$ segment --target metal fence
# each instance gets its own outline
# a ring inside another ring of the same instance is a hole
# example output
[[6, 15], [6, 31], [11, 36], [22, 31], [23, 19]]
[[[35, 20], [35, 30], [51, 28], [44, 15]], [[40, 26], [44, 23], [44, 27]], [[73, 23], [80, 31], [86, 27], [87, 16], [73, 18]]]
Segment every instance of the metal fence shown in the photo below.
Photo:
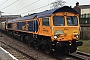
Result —
[[80, 39], [86, 40], [90, 40], [90, 14], [82, 14], [80, 17], [80, 24], [81, 28], [80, 35]]
[[90, 14], [82, 14], [80, 17], [80, 24], [90, 24]]
[[90, 13], [88, 14], [83, 14], [79, 17], [84, 18], [90, 18]]

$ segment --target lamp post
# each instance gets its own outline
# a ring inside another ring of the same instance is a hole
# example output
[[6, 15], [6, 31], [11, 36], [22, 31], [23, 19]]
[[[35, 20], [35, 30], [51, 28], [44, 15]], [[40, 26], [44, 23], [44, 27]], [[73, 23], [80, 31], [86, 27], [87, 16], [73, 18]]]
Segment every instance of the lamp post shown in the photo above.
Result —
[[[1, 28], [2, 30], [2, 22], [1, 24], [2, 20], [1, 21], [2, 18], [2, 13], [5, 13], [0, 11], [0, 18]], [[2, 31], [0, 31], [1, 32], [0, 37], [2, 37]]]

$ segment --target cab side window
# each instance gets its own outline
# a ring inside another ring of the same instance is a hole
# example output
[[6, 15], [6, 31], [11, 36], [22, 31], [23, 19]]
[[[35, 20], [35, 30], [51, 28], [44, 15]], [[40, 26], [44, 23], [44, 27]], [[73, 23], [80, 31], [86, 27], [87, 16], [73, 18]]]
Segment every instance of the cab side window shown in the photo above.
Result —
[[42, 18], [42, 26], [50, 26], [49, 18], [47, 16], [46, 18]]

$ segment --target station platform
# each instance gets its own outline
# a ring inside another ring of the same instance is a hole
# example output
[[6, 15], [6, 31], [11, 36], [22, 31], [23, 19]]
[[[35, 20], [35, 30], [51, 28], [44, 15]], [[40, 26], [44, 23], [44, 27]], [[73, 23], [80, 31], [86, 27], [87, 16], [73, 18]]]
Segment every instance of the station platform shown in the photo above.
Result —
[[1, 47], [0, 48], [0, 60], [19, 60], [16, 58], [4, 49]]

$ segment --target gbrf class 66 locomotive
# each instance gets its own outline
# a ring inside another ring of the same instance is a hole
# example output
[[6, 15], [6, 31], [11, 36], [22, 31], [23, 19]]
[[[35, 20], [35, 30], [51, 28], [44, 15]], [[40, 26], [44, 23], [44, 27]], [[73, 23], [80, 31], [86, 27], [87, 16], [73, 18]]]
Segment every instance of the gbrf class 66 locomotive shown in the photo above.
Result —
[[32, 14], [29, 16], [18, 18], [11, 20], [6, 21], [6, 29], [11, 36], [19, 38], [20, 40], [29, 43], [27, 44], [32, 44], [37, 48], [42, 47], [45, 51], [46, 53], [50, 53], [52, 51], [56, 51], [58, 50], [59, 52], [68, 53], [72, 53], [76, 51], [78, 46], [81, 46], [82, 44], [82, 42], [78, 42], [78, 40], [80, 36], [80, 32], [79, 17], [78, 13], [72, 8], [68, 7], [69, 6], [65, 6], [63, 7], [57, 8], [49, 10], [44, 11], [39, 13], [36, 13]]

